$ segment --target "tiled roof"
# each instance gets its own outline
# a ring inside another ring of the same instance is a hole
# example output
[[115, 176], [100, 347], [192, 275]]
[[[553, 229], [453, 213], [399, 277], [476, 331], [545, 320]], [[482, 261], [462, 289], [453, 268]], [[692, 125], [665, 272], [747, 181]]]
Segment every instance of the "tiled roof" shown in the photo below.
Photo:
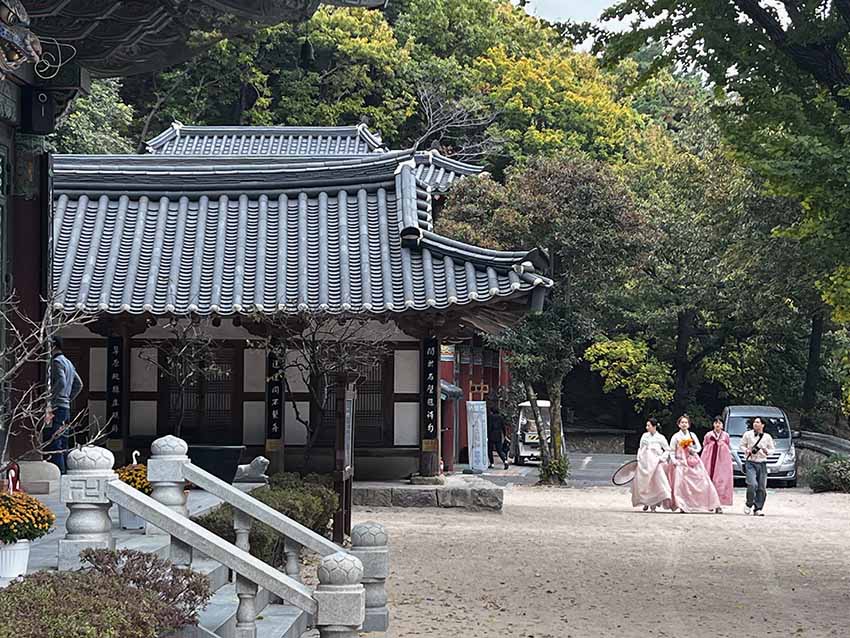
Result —
[[333, 156], [343, 157], [367, 154], [386, 150], [379, 135], [371, 133], [365, 125], [345, 127], [293, 127], [187, 126], [175, 121], [169, 129], [147, 142], [148, 153], [163, 155], [246, 156], [254, 155], [267, 156], [308, 156], [312, 157]]
[[492, 252], [433, 234], [430, 223], [430, 193], [417, 182], [413, 152], [388, 152], [351, 159], [321, 162], [272, 161], [268, 158], [218, 158], [143, 156], [56, 156], [54, 167], [54, 256], [52, 278], [56, 307], [117, 314], [185, 315], [317, 312], [395, 314], [411, 311], [457, 310], [459, 316], [523, 312], [532, 299], [538, 306], [551, 282], [541, 274], [548, 264], [543, 252]]
[[[365, 125], [345, 127], [321, 127], [187, 126], [175, 121], [169, 129], [147, 142], [147, 149], [150, 154], [180, 156], [233, 157], [274, 156], [282, 160], [313, 160], [350, 158], [388, 152], [379, 135], [370, 131]], [[416, 178], [436, 192], [443, 193], [460, 177], [481, 174], [484, 168], [445, 157], [437, 151], [421, 151], [416, 153]]]

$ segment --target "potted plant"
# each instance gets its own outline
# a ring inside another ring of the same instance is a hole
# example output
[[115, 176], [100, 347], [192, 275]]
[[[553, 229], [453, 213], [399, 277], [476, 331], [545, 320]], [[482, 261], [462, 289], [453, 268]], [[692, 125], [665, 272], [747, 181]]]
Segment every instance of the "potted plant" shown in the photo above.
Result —
[[[138, 452], [133, 452], [133, 463], [117, 469], [117, 473], [120, 480], [148, 496], [152, 494], [152, 487], [147, 478], [147, 470], [146, 465], [137, 463]], [[128, 530], [135, 530], [144, 529], [145, 525], [144, 519], [126, 509], [119, 505], [118, 507], [120, 528]]]
[[30, 542], [47, 534], [55, 520], [55, 515], [38, 499], [23, 492], [0, 492], [0, 578], [16, 578], [26, 573], [30, 549]]

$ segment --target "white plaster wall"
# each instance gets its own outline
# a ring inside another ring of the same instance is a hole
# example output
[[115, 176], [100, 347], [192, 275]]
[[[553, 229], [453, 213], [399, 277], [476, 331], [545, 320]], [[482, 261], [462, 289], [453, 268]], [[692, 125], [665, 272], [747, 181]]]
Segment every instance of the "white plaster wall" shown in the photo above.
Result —
[[[292, 368], [288, 368], [286, 372], [286, 377], [289, 384], [290, 388], [293, 393], [300, 393], [309, 391], [306, 384], [305, 384], [300, 372], [296, 369]], [[291, 351], [287, 351], [287, 364], [298, 361], [299, 359], [303, 359], [298, 352], [289, 350]]]
[[[284, 414], [285, 426], [284, 441], [286, 445], [305, 445], [307, 441], [307, 436], [306, 427], [296, 419], [295, 410], [291, 402], [287, 400]], [[309, 402], [297, 402], [299, 412], [305, 419], [309, 417]]]
[[266, 380], [266, 354], [265, 350], [253, 349], [246, 349], [244, 352], [244, 375], [243, 388], [245, 392], [265, 392]]
[[100, 428], [104, 426], [106, 422], [106, 401], [102, 400], [98, 401], [88, 400], [88, 406], [90, 430], [93, 433], [97, 432]]
[[395, 350], [394, 355], [394, 393], [419, 393], [420, 389], [420, 353], [416, 350]]
[[419, 446], [420, 414], [419, 403], [407, 402], [398, 402], [394, 404], [394, 445], [399, 446]]
[[130, 417], [129, 432], [131, 436], [155, 436], [157, 433], [157, 401], [131, 401], [130, 410]]
[[265, 433], [266, 416], [265, 407], [265, 402], [255, 401], [246, 401], [243, 405], [243, 444], [248, 445], [264, 445], [266, 440]]
[[130, 375], [131, 391], [148, 392], [155, 392], [158, 388], [158, 372], [156, 367], [152, 361], [157, 361], [157, 350], [154, 348], [131, 348]]
[[89, 374], [89, 391], [98, 392], [105, 392], [106, 390], [107, 349], [104, 347], [94, 347], [90, 349]]

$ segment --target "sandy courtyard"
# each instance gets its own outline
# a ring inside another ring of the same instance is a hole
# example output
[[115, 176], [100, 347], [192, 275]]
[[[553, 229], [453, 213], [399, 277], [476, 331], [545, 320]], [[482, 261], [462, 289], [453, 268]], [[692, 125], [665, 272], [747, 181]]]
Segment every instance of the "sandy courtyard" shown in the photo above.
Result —
[[[736, 506], [725, 515], [644, 514], [630, 509], [625, 488], [556, 489], [517, 487], [506, 491], [504, 514], [482, 514], [445, 510], [361, 509], [354, 514], [357, 521], [373, 519], [386, 525], [391, 536], [391, 580], [388, 587], [393, 638], [483, 638], [716, 637], [767, 636], [808, 638], [850, 635], [850, 554], [850, 495], [812, 495], [805, 490], [770, 490], [764, 518], [745, 517], [741, 512], [743, 493], [736, 489]], [[770, 557], [764, 561], [755, 560], [757, 548], [767, 549]]]

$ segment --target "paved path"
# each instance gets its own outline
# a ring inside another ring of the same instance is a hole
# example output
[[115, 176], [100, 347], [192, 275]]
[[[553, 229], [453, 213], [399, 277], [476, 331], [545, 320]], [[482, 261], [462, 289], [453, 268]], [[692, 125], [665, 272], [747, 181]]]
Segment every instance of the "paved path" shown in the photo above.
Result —
[[[569, 485], [577, 487], [611, 485], [611, 478], [615, 470], [635, 456], [611, 454], [582, 454], [570, 453], [569, 458], [571, 471]], [[484, 472], [484, 477], [498, 485], [505, 487], [516, 485], [535, 485], [538, 480], [538, 463], [521, 466], [510, 465], [507, 470], [501, 469], [503, 465], [499, 464]]]
[[846, 541], [850, 520], [850, 495], [811, 494], [802, 489], [770, 489], [764, 519], [741, 514], [742, 490], [735, 490], [736, 506], [726, 514], [645, 514], [630, 508], [627, 488], [599, 487], [557, 489], [517, 486], [506, 490], [503, 514], [440, 510], [381, 509], [355, 511], [355, 522], [372, 519], [387, 525], [392, 550], [391, 573], [388, 583], [392, 638], [442, 637], [489, 638], [739, 638], [746, 635], [773, 638], [836, 638], [848, 636], [847, 593], [850, 586], [850, 557]]

